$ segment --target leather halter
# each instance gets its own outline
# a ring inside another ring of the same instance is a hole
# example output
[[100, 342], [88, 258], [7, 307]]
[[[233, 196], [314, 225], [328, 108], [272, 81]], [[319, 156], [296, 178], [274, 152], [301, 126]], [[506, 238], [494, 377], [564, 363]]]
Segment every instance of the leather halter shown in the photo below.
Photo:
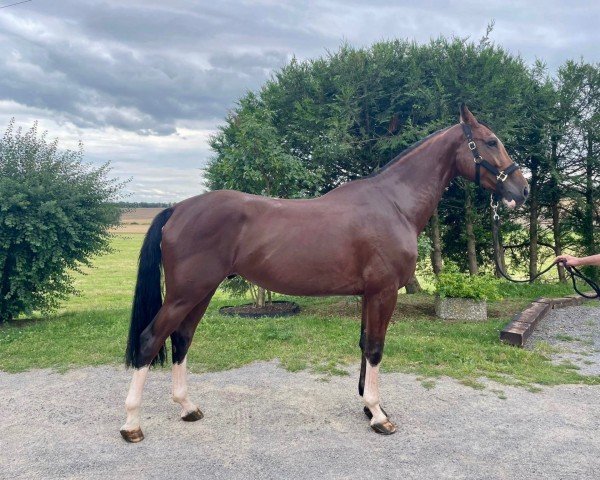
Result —
[[505, 170], [500, 170], [495, 166], [491, 164], [480, 155], [476, 144], [473, 138], [471, 126], [466, 123], [461, 123], [462, 128], [468, 143], [468, 147], [472, 152], [476, 168], [475, 183], [479, 186], [481, 186], [480, 182], [481, 174], [481, 167], [483, 167], [496, 177], [497, 181], [496, 190], [497, 194], [503, 183], [507, 179], [509, 175], [513, 173], [520, 168], [518, 165], [513, 162]]

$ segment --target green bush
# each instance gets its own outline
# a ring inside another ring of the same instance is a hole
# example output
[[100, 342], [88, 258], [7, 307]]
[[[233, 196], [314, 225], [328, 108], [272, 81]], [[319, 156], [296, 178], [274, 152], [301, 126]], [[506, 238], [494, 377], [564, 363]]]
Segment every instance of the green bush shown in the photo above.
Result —
[[499, 280], [493, 277], [486, 275], [471, 275], [460, 272], [453, 268], [449, 268], [440, 273], [435, 280], [435, 293], [441, 297], [460, 298], [464, 298], [480, 300], [498, 300], [502, 298], [499, 289]]
[[18, 128], [15, 132], [12, 121], [0, 142], [0, 323], [11, 320], [21, 314], [29, 314], [34, 310], [49, 311], [68, 295], [75, 292], [69, 272], [88, 264], [91, 255], [109, 251], [109, 227], [118, 224], [120, 208], [112, 202], [118, 199], [122, 184], [108, 178], [109, 169], [108, 164], [95, 168], [83, 162], [83, 150], [58, 150], [58, 141], [48, 142], [45, 134], [38, 135], [37, 124], [25, 134]]

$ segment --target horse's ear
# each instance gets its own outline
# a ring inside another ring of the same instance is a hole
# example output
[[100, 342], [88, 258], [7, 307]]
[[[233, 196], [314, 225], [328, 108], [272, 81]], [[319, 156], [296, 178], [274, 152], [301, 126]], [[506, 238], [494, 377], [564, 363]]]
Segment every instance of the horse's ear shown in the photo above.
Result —
[[470, 124], [468, 125], [475, 126], [479, 124], [474, 116], [467, 107], [465, 103], [461, 103], [460, 106], [460, 122], [463, 123]]

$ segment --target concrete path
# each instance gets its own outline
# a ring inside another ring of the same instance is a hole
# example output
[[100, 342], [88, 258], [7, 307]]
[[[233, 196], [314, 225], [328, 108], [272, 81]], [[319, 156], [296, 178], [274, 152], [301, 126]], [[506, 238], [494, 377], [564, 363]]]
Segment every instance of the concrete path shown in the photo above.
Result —
[[596, 479], [600, 468], [600, 388], [580, 386], [550, 387], [538, 393], [492, 384], [480, 392], [450, 379], [437, 380], [435, 388], [427, 390], [412, 374], [384, 374], [382, 380], [384, 406], [399, 426], [397, 435], [382, 438], [370, 430], [356, 391], [357, 371], [346, 377], [333, 377], [327, 381], [306, 372], [290, 373], [272, 363], [257, 363], [232, 371], [190, 376], [191, 392], [205, 413], [205, 419], [188, 425], [178, 419], [178, 407], [169, 400], [170, 378], [166, 371], [151, 372], [143, 406], [143, 427], [146, 438], [141, 444], [126, 444], [117, 432], [124, 419], [123, 402], [131, 374], [120, 368], [108, 367], [76, 369], [63, 374], [42, 370], [18, 374], [0, 373], [0, 478], [7, 479], [205, 479], [533, 479]]
[[600, 308], [595, 301], [580, 306], [552, 310], [540, 323], [527, 342], [526, 347], [531, 349], [543, 342], [549, 344], [554, 352], [552, 356], [555, 363], [569, 363], [574, 365], [582, 375], [600, 375]]

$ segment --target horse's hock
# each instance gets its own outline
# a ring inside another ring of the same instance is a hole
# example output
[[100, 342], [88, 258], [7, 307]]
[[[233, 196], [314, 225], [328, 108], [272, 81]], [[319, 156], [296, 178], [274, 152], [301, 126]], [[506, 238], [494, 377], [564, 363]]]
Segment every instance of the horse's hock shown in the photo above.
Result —
[[435, 306], [436, 315], [440, 318], [447, 320], [480, 321], [487, 321], [487, 302], [478, 300], [462, 298], [436, 297]]

